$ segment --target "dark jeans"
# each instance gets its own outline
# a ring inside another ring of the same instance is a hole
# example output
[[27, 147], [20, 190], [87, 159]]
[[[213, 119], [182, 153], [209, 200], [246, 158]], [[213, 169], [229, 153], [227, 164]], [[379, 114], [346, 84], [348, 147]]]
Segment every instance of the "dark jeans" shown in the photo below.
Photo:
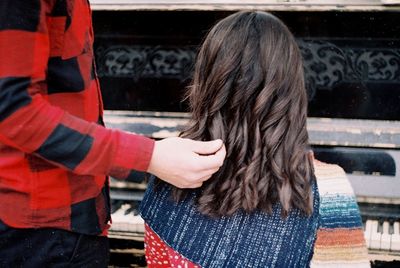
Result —
[[109, 246], [107, 237], [92, 236], [79, 234], [57, 229], [18, 229], [7, 227], [0, 220], [0, 267], [14, 268], [21, 267], [56, 267], [89, 267], [98, 268], [107, 267], [109, 255]]

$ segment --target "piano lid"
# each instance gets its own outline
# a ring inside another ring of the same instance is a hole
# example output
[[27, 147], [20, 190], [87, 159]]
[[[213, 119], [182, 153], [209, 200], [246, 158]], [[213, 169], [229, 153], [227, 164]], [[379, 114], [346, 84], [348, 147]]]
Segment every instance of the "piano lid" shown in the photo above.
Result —
[[314, 11], [337, 10], [359, 11], [362, 10], [380, 11], [387, 10], [399, 10], [400, 8], [395, 6], [400, 4], [400, 0], [90, 0], [93, 10], [237, 10], [248, 9], [246, 10], [256, 9], [277, 10], [286, 11], [290, 10], [295, 11]]

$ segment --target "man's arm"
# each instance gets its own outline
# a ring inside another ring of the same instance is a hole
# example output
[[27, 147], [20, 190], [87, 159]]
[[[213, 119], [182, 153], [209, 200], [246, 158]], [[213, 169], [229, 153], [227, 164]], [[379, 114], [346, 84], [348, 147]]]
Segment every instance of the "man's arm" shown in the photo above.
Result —
[[51, 1], [37, 0], [33, 1], [13, 0], [5, 0], [1, 2], [0, 31], [0, 142], [19, 149], [24, 152], [37, 155], [56, 165], [80, 174], [96, 175], [107, 174], [120, 178], [126, 177], [132, 169], [145, 171], [148, 167], [152, 154], [154, 142], [146, 138], [118, 131], [105, 129], [97, 124], [84, 121], [49, 103], [41, 93], [46, 81], [46, 74], [50, 51], [50, 44], [45, 12], [49, 12]]
[[[45, 13], [49, 8], [52, 1], [38, 0], [31, 1], [17, 0], [3, 0], [0, 4], [0, 136], [0, 142], [18, 149], [24, 152], [37, 155], [58, 166], [72, 171], [78, 174], [96, 175], [107, 174], [117, 178], [126, 178], [132, 170], [146, 171], [152, 161], [149, 171], [161, 178], [179, 187], [194, 187], [207, 178], [223, 164], [224, 150], [214, 156], [200, 157], [196, 152], [196, 147], [182, 139], [170, 139], [158, 143], [155, 151], [156, 155], [152, 159], [154, 140], [116, 130], [107, 129], [99, 125], [82, 120], [57, 107], [50, 104], [41, 93], [42, 86], [46, 81], [47, 64], [49, 59], [50, 45]], [[210, 155], [222, 146], [211, 144]], [[174, 151], [166, 151], [164, 145], [174, 147]], [[191, 172], [185, 174], [190, 168]], [[189, 174], [189, 179], [184, 178]], [[191, 175], [196, 172], [196, 176]]]

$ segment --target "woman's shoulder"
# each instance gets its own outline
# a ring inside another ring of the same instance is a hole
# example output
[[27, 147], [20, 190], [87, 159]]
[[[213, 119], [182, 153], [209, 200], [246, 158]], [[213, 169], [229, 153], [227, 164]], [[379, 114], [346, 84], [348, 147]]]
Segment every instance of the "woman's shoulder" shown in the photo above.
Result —
[[320, 221], [320, 227], [345, 228], [362, 226], [360, 213], [352, 185], [347, 177], [345, 172], [339, 165], [324, 163], [314, 159], [314, 171], [319, 192], [320, 204], [319, 213], [321, 218]]
[[328, 195], [342, 194], [347, 195], [354, 196], [354, 191], [348, 178], [343, 168], [338, 165], [334, 164], [325, 163], [318, 160], [314, 158], [313, 164], [314, 168], [314, 172], [319, 190], [320, 195], [330, 194]]
[[339, 174], [343, 174], [344, 172], [343, 168], [336, 164], [332, 164], [320, 161], [320, 160], [314, 158], [313, 161], [314, 169], [315, 167], [315, 172], [321, 175], [328, 175]]

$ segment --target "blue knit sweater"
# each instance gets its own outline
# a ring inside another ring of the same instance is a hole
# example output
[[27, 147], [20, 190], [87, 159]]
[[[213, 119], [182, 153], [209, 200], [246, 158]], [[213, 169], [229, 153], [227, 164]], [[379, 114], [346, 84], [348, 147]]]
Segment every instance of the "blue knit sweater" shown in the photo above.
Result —
[[203, 267], [253, 267], [288, 267], [308, 267], [312, 258], [314, 245], [319, 222], [319, 195], [316, 183], [313, 184], [313, 214], [307, 217], [297, 210], [293, 210], [285, 220], [281, 218], [281, 207], [277, 205], [273, 207], [273, 211], [271, 215], [261, 212], [246, 214], [238, 211], [234, 216], [212, 219], [199, 213], [193, 204], [195, 192], [183, 201], [177, 203], [171, 200], [170, 187], [165, 185], [154, 191], [154, 179], [151, 179], [144, 198], [141, 204], [141, 214], [147, 224], [172, 248], [191, 261]]

